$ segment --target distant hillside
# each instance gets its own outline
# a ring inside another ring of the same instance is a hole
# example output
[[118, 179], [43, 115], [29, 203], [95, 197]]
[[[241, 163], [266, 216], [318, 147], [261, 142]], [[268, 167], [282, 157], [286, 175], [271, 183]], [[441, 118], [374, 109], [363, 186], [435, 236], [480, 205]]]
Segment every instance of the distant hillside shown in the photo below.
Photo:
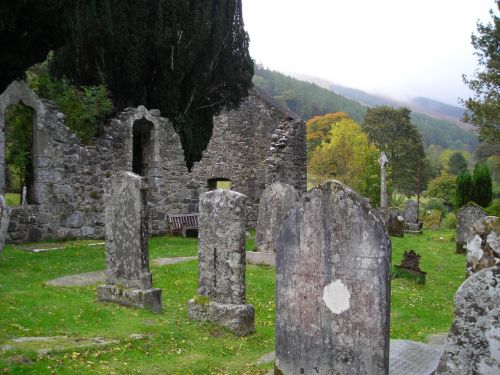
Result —
[[465, 111], [465, 108], [451, 105], [434, 100], [429, 98], [422, 97], [418, 97], [411, 100], [410, 105], [415, 109], [423, 112], [427, 112], [434, 115], [439, 115], [443, 116], [459, 121], [461, 120]]
[[[255, 69], [254, 84], [269, 93], [272, 97], [286, 106], [306, 120], [314, 116], [334, 112], [346, 112], [351, 118], [361, 123], [368, 106], [383, 105], [398, 107], [405, 104], [366, 93], [358, 90], [333, 85], [341, 95], [321, 87], [316, 84], [298, 80], [289, 76], [257, 66]], [[473, 151], [478, 143], [475, 135], [462, 129], [452, 122], [432, 117], [425, 114], [412, 111], [412, 120], [421, 133], [426, 147], [431, 144], [435, 144], [445, 148]], [[338, 91], [340, 87], [342, 92]]]

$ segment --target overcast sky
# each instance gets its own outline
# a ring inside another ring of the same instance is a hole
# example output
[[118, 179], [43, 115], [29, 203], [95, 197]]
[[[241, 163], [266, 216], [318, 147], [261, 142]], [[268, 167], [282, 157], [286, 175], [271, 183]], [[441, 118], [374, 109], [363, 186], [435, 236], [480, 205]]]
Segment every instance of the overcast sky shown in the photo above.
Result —
[[339, 84], [401, 99], [424, 96], [457, 105], [457, 97], [466, 97], [469, 93], [461, 78], [462, 73], [471, 74], [477, 64], [470, 41], [471, 34], [476, 31], [476, 20], [490, 21], [489, 9], [496, 8], [495, 0], [280, 0], [242, 0], [245, 26], [250, 36], [250, 52], [255, 61], [269, 68], [286, 73], [299, 73], [323, 78]]

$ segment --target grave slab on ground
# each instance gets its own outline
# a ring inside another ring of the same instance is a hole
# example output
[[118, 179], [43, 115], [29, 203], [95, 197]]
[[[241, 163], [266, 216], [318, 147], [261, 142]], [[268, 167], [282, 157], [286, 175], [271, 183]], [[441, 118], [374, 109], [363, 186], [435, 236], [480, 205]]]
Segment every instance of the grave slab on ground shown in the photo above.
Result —
[[161, 296], [161, 290], [152, 287], [152, 276], [149, 270], [148, 240], [147, 189], [143, 179], [139, 176], [130, 172], [118, 172], [112, 177], [110, 186], [106, 193], [105, 223], [106, 235], [106, 284], [97, 287], [98, 300], [103, 301], [117, 303], [122, 305], [143, 308], [159, 313], [162, 309]]
[[304, 195], [287, 216], [277, 240], [277, 253], [276, 292], [277, 297], [276, 340], [276, 368], [284, 374], [340, 374], [387, 375], [389, 368], [389, 312], [391, 272], [390, 268], [391, 250], [390, 240], [381, 218], [365, 199], [346, 186], [337, 181], [329, 181]]
[[188, 314], [191, 319], [201, 321], [210, 321], [226, 327], [239, 337], [254, 332], [254, 307], [245, 301], [245, 257], [246, 197], [239, 193], [228, 190], [219, 189], [200, 195], [199, 227], [198, 270], [198, 296], [188, 302]]

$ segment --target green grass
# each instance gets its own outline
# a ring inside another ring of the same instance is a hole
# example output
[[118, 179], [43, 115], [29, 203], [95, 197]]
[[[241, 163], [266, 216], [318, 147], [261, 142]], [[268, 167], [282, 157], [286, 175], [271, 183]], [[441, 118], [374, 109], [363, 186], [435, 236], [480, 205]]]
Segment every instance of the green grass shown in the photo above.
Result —
[[20, 194], [14, 193], [6, 193], [5, 196], [7, 206], [19, 206], [20, 204]]
[[[89, 247], [67, 241], [63, 250], [35, 254], [26, 252], [7, 246], [0, 258], [0, 347], [11, 337], [64, 335], [79, 338], [101, 337], [120, 340], [120, 343], [103, 348], [62, 352], [41, 358], [32, 352], [0, 353], [0, 373], [23, 374], [114, 374], [264, 374], [272, 368], [272, 364], [254, 365], [258, 358], [274, 349], [274, 281], [275, 273], [273, 268], [247, 266], [247, 300], [256, 307], [256, 333], [244, 338], [237, 338], [224, 329], [214, 325], [189, 321], [187, 317], [187, 301], [197, 295], [197, 261], [161, 267], [152, 267], [154, 286], [163, 289], [163, 313], [158, 315], [141, 310], [96, 302], [95, 286], [78, 288], [45, 287], [44, 282], [60, 276], [105, 269], [105, 247]], [[402, 239], [393, 238], [393, 258], [398, 265], [405, 250], [414, 249], [422, 256], [421, 268], [428, 273], [425, 286], [402, 279], [393, 280], [392, 287], [391, 337], [424, 341], [428, 334], [448, 331], [453, 314], [453, 294], [464, 279], [466, 257], [454, 254], [455, 243], [446, 240], [454, 233], [450, 231], [428, 231], [422, 236], [408, 236]], [[150, 240], [150, 258], [197, 255], [197, 240], [190, 238], [158, 237]], [[127, 337], [133, 333], [152, 334], [151, 338], [134, 342]], [[19, 363], [13, 359], [23, 354], [33, 363]]]

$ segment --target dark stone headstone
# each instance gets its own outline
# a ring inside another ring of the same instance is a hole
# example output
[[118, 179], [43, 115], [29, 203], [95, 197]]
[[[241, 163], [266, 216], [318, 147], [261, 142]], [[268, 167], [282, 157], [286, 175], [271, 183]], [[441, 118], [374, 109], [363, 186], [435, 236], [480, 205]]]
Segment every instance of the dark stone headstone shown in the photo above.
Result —
[[161, 312], [162, 307], [161, 300], [161, 289], [152, 288], [152, 276], [149, 270], [148, 240], [147, 189], [144, 185], [144, 180], [139, 176], [130, 172], [119, 172], [111, 178], [111, 185], [106, 194], [105, 200], [107, 204], [105, 208], [106, 248], [106, 260], [107, 264], [106, 277], [106, 285], [99, 286], [97, 290], [99, 300], [148, 309], [154, 312]]
[[200, 195], [198, 265], [198, 296], [188, 302], [188, 312], [190, 319], [215, 322], [228, 328], [237, 335], [245, 335], [254, 331], [254, 306], [245, 303], [245, 255], [246, 197], [234, 191], [223, 189], [218, 189]]
[[466, 253], [467, 242], [471, 241], [474, 236], [473, 229], [473, 225], [478, 221], [483, 218], [487, 216], [487, 215], [483, 208], [473, 202], [469, 202], [464, 206], [457, 211], [456, 216], [457, 221], [456, 228], [456, 253]]
[[382, 220], [366, 200], [344, 185], [336, 181], [330, 181], [305, 194], [290, 212], [283, 225], [277, 241], [277, 267], [276, 374], [369, 374], [388, 374], [389, 356], [390, 265], [391, 253], [391, 244]]
[[419, 284], [425, 284], [426, 272], [421, 271], [419, 263], [421, 256], [417, 254], [413, 249], [409, 251], [405, 251], [401, 264], [399, 266], [395, 265], [394, 267], [393, 276], [395, 278], [403, 277], [411, 279], [415, 279]]
[[472, 275], [464, 282], [455, 295], [455, 317], [437, 370], [435, 375], [463, 375], [467, 374], [486, 375], [500, 374], [500, 267], [486, 268]]
[[255, 247], [255, 251], [247, 253], [247, 262], [253, 264], [258, 264], [275, 265], [276, 241], [279, 232], [284, 219], [299, 197], [297, 191], [290, 185], [278, 182], [275, 182], [264, 190], [261, 196], [259, 206], [256, 232]]
[[495, 216], [488, 216], [481, 219], [473, 225], [472, 232], [472, 236], [466, 246], [467, 250], [467, 275], [469, 276], [483, 269], [495, 266], [500, 265], [500, 218]]
[[402, 214], [398, 208], [379, 208], [379, 213], [385, 224], [386, 229], [390, 236], [400, 237], [404, 237], [404, 231], [405, 225], [404, 218]]

